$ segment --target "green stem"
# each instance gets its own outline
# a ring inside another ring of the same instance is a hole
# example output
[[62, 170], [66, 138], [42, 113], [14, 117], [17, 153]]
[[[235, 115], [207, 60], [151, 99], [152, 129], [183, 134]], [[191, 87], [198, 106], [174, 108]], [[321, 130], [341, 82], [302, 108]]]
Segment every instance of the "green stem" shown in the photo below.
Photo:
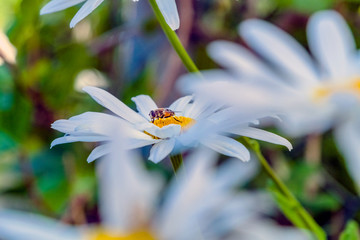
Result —
[[281, 193], [290, 201], [294, 204], [294, 209], [296, 213], [300, 218], [305, 225], [307, 229], [313, 232], [317, 238], [317, 239], [322, 240], [326, 240], [326, 235], [322, 229], [315, 221], [312, 217], [301, 205], [295, 197], [273, 170], [264, 157], [261, 152], [260, 147], [257, 141], [250, 139], [246, 137], [243, 137], [246, 143], [255, 153], [261, 164], [266, 172], [273, 181]]
[[151, 5], [156, 16], [161, 26], [169, 41], [178, 55], [185, 66], [189, 72], [199, 72], [199, 70], [190, 57], [179, 39], [176, 33], [169, 27], [164, 18], [156, 2], [156, 0], [149, 0], [150, 5]]
[[175, 174], [177, 173], [178, 169], [182, 166], [183, 162], [183, 159], [181, 154], [176, 154], [178, 155], [170, 155], [170, 158], [173, 169]]

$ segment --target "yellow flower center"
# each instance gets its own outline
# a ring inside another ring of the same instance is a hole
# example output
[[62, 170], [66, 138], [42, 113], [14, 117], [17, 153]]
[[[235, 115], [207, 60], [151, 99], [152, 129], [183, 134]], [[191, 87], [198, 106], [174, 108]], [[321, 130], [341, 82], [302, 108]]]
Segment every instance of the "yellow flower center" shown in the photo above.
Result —
[[358, 95], [359, 98], [360, 96], [360, 78], [354, 78], [353, 80], [345, 83], [327, 84], [323, 84], [323, 86], [316, 88], [314, 92], [313, 93], [313, 98], [316, 100], [320, 100], [326, 98], [335, 93], [344, 92], [352, 93]]
[[[184, 131], [185, 131], [191, 127], [195, 124], [196, 120], [195, 120], [191, 118], [180, 116], [172, 116], [170, 117], [157, 119], [152, 122], [152, 123], [160, 128], [172, 124], [176, 124], [181, 126], [181, 130]], [[154, 138], [155, 139], [161, 139], [157, 137], [145, 131], [145, 133]]]
[[146, 231], [140, 231], [134, 232], [130, 234], [124, 235], [113, 234], [103, 230], [97, 230], [92, 233], [89, 238], [86, 239], [91, 240], [141, 240], [156, 240], [150, 232]]

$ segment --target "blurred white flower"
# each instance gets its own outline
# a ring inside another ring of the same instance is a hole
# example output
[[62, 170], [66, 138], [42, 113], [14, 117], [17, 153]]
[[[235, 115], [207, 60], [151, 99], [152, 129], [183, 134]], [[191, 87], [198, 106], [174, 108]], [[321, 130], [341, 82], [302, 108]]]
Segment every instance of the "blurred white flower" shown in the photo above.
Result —
[[105, 76], [102, 73], [95, 69], [85, 69], [78, 73], [77, 77], [76, 75], [74, 87], [76, 91], [82, 92], [82, 89], [87, 86], [101, 87], [104, 88], [108, 87], [108, 83]]
[[115, 115], [93, 112], [88, 112], [72, 117], [67, 120], [57, 120], [52, 124], [52, 128], [64, 133], [66, 135], [56, 139], [52, 142], [51, 147], [60, 144], [72, 142], [106, 142], [94, 149], [88, 158], [88, 163], [110, 152], [109, 141], [113, 133], [113, 127], [122, 124], [126, 124], [129, 133], [125, 144], [128, 149], [132, 149], [154, 144], [150, 151], [149, 160], [156, 163], [162, 160], [170, 154], [176, 154], [187, 148], [195, 147], [201, 144], [225, 155], [238, 158], [247, 162], [250, 158], [249, 151], [239, 142], [225, 135], [235, 135], [246, 136], [261, 140], [283, 145], [291, 149], [291, 145], [286, 139], [266, 131], [254, 128], [248, 125], [257, 118], [244, 114], [236, 119], [227, 116], [233, 110], [213, 104], [208, 104], [202, 101], [193, 100], [193, 96], [186, 96], [179, 99], [167, 108], [174, 111], [175, 115], [170, 117], [151, 120], [149, 113], [159, 108], [148, 95], [140, 95], [132, 98], [136, 105], [138, 112], [134, 111], [119, 100], [104, 90], [94, 87], [86, 87], [82, 89], [89, 94], [94, 100], [115, 114]]
[[[40, 12], [41, 15], [60, 11], [68, 8], [83, 2], [85, 2], [83, 5], [73, 18], [70, 23], [70, 27], [72, 28], [79, 22], [87, 16], [97, 8], [104, 0], [52, 0], [42, 8]], [[176, 4], [174, 0], [156, 0], [160, 10], [169, 26], [170, 26], [173, 31], [179, 28], [180, 22]], [[134, 0], [132, 1], [136, 2], [139, 0]]]
[[[336, 11], [322, 11], [313, 15], [309, 20], [307, 28], [308, 43], [312, 56], [298, 43], [289, 35], [275, 26], [264, 21], [255, 19], [244, 21], [240, 27], [241, 35], [249, 46], [266, 61], [260, 59], [241, 46], [225, 41], [218, 41], [209, 46], [209, 52], [213, 59], [230, 70], [230, 72], [217, 71], [204, 74], [207, 78], [214, 80], [207, 83], [203, 82], [188, 87], [199, 95], [203, 95], [216, 101], [241, 107], [251, 107], [260, 111], [270, 111], [280, 113], [284, 121], [277, 123], [280, 128], [292, 136], [301, 136], [314, 133], [322, 133], [333, 126], [337, 143], [347, 160], [348, 169], [360, 187], [360, 175], [356, 172], [360, 167], [360, 154], [358, 146], [360, 145], [360, 67], [359, 54], [350, 30], [343, 18]], [[225, 92], [228, 94], [219, 96], [218, 92]], [[186, 84], [190, 84], [189, 79], [185, 79]], [[229, 80], [225, 82], [219, 81], [225, 79]]]
[[16, 62], [16, 54], [17, 50], [16, 49], [11, 43], [8, 38], [4, 33], [0, 31], [0, 65], [2, 65], [4, 61], [9, 63], [11, 64], [15, 64]]
[[[71, 227], [43, 217], [7, 210], [0, 211], [0, 236], [5, 240], [64, 240], [73, 239], [96, 240], [116, 239], [123, 240], [133, 240], [138, 239], [151, 240], [224, 239], [232, 235], [236, 239], [237, 230], [245, 226], [250, 222], [259, 221], [261, 212], [268, 212], [272, 205], [268, 196], [261, 193], [237, 193], [234, 188], [250, 179], [256, 171], [255, 161], [245, 164], [236, 160], [229, 161], [219, 167], [215, 166], [214, 153], [201, 149], [194, 153], [188, 160], [186, 171], [182, 169], [165, 192], [161, 191], [165, 183], [164, 179], [147, 171], [133, 152], [126, 151], [125, 147], [126, 137], [123, 133], [127, 131], [127, 126], [121, 125], [114, 131], [118, 141], [123, 144], [111, 144], [112, 151], [108, 158], [103, 159], [98, 166], [99, 188], [99, 207], [102, 226], [91, 226]], [[242, 172], [252, 172], [244, 178]], [[267, 233], [270, 237], [272, 232]], [[244, 229], [248, 234], [249, 230]]]

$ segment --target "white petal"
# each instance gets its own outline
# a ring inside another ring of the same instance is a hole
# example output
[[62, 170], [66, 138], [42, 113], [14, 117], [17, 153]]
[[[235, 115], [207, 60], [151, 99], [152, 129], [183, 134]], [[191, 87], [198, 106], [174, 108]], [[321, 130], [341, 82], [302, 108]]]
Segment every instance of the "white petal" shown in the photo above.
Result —
[[152, 135], [162, 139], [171, 138], [172, 138], [179, 135], [181, 131], [181, 126], [177, 124], [171, 124], [160, 128], [152, 124], [151, 125], [147, 125], [143, 130], [151, 134]]
[[208, 79], [197, 73], [191, 73], [183, 75], [176, 81], [176, 88], [180, 89], [182, 93], [188, 94], [192, 94], [193, 92], [193, 88], [203, 83], [207, 82]]
[[126, 145], [125, 145], [127, 149], [134, 149], [139, 148], [150, 145], [159, 143], [159, 142], [163, 140], [155, 139], [143, 139], [133, 138], [129, 138], [126, 143]]
[[63, 136], [52, 141], [51, 144], [50, 148], [60, 144], [76, 142], [95, 142], [108, 141], [109, 139], [109, 137], [105, 136]]
[[2, 239], [21, 240], [65, 240], [75, 240], [82, 239], [82, 237], [79, 230], [75, 228], [50, 219], [33, 214], [19, 212], [7, 210], [0, 210], [0, 235]]
[[342, 17], [336, 11], [323, 11], [313, 15], [310, 19], [308, 24], [307, 33], [310, 48], [312, 52], [321, 64], [332, 78], [336, 78], [343, 77], [339, 80], [342, 80], [350, 74], [348, 70], [352, 65], [355, 58], [356, 49], [354, 40], [351, 31]]
[[206, 118], [218, 110], [222, 105], [222, 103], [218, 103], [214, 102], [210, 103], [208, 99], [196, 98], [193, 103], [188, 105], [187, 109], [185, 109], [184, 114], [184, 116], [197, 120]]
[[209, 45], [207, 49], [210, 56], [218, 63], [223, 66], [228, 68], [236, 73], [239, 73], [244, 76], [244, 79], [247, 80], [247, 77], [258, 78], [262, 79], [279, 81], [280, 77], [275, 75], [268, 67], [245, 48], [237, 44], [231, 42], [225, 41], [215, 41]]
[[83, 136], [91, 136], [95, 135], [110, 136], [112, 135], [113, 129], [122, 124], [127, 124], [128, 129], [134, 127], [130, 124], [128, 124], [122, 119], [118, 117], [112, 115], [101, 113], [91, 112], [87, 112], [82, 114], [71, 117], [69, 120], [58, 120], [54, 122], [51, 126], [52, 128], [70, 135]]
[[237, 141], [231, 138], [219, 135], [215, 135], [217, 136], [212, 136], [202, 140], [201, 141], [202, 144], [220, 153], [228, 156], [235, 157], [243, 161], [249, 161], [250, 159], [250, 154], [249, 152], [244, 145]]
[[236, 235], [241, 239], [264, 240], [262, 239], [271, 240], [308, 240], [312, 239], [309, 233], [293, 227], [283, 226], [279, 225], [275, 222], [265, 219], [258, 218], [256, 219], [251, 219], [242, 225], [242, 227], [238, 229], [238, 233]]
[[150, 121], [150, 119], [149, 114], [151, 110], [154, 110], [158, 108], [156, 104], [149, 95], [139, 95], [137, 96], [130, 99], [136, 104], [136, 105], [138, 112], [145, 118], [149, 121]]
[[192, 127], [178, 136], [176, 138], [178, 144], [177, 145], [175, 151], [178, 152], [182, 151], [185, 149], [198, 146], [200, 140], [206, 138], [210, 135], [214, 133], [218, 133], [219, 125], [216, 125], [212, 122], [207, 119], [203, 119], [198, 121], [192, 126]]
[[174, 102], [169, 106], [169, 110], [170, 109], [176, 112], [183, 112], [185, 108], [189, 103], [192, 99], [194, 97], [190, 96], [186, 96], [181, 98], [180, 98]]
[[87, 159], [88, 164], [89, 163], [92, 162], [97, 159], [100, 158], [105, 155], [110, 153], [110, 143], [106, 143], [108, 144], [103, 144], [95, 148], [90, 154]]
[[141, 147], [157, 143], [162, 140], [155, 139], [141, 131], [134, 129], [129, 128], [127, 129], [122, 130], [127, 132], [128, 137], [125, 142], [125, 148], [128, 149], [140, 148]]
[[172, 151], [175, 145], [175, 139], [168, 139], [170, 140], [165, 140], [156, 144], [151, 148], [150, 153], [149, 160], [154, 161], [152, 162], [157, 163], [159, 162], [169, 155]]
[[229, 159], [219, 168], [216, 181], [214, 181], [217, 187], [222, 188], [226, 188], [234, 185], [235, 183], [239, 185], [244, 185], [250, 180], [255, 177], [255, 175], [259, 172], [260, 168], [259, 162], [257, 160], [251, 161], [245, 163], [233, 158], [234, 159]]
[[158, 6], [167, 23], [172, 30], [176, 30], [178, 29], [180, 25], [180, 21], [177, 8], [175, 1], [176, 0], [156, 0]]
[[[161, 239], [204, 239], [201, 237], [195, 236], [194, 232], [199, 231], [199, 223], [204, 224], [197, 216], [202, 210], [198, 208], [205, 206], [202, 203], [207, 200], [205, 194], [209, 192], [209, 189], [212, 183], [211, 178], [213, 162], [214, 154], [210, 151], [204, 151], [204, 148], [201, 148], [191, 155], [186, 168], [181, 168], [176, 179], [173, 179], [166, 193], [166, 197], [163, 205], [156, 217], [158, 218], [154, 222], [156, 225], [155, 229], [159, 229], [159, 234]], [[184, 237], [189, 233], [191, 237]], [[197, 226], [194, 228], [194, 223]]]
[[99, 178], [99, 186], [100, 190], [99, 194], [100, 200], [99, 206], [101, 218], [103, 225], [115, 231], [119, 231], [124, 234], [139, 226], [139, 224], [149, 220], [154, 206], [160, 190], [162, 183], [160, 179], [146, 171], [141, 158], [136, 152], [131, 151], [127, 151], [124, 147], [127, 140], [122, 133], [125, 129], [114, 130], [116, 138], [110, 146], [110, 154], [97, 163], [97, 175]]
[[87, 16], [100, 5], [103, 1], [104, 0], [87, 0], [85, 3], [76, 14], [70, 23], [70, 27], [73, 28], [76, 24]]
[[85, 1], [86, 0], [52, 0], [43, 7], [40, 11], [40, 15], [51, 13], [63, 10], [70, 7]]
[[123, 103], [118, 99], [106, 91], [99, 88], [93, 87], [88, 86], [88, 87], [83, 88], [83, 91], [87, 92], [96, 102], [108, 109], [119, 116], [130, 122], [135, 123], [147, 121], [137, 113], [131, 109]]
[[68, 133], [73, 132], [76, 127], [79, 125], [75, 122], [63, 119], [59, 119], [61, 120], [56, 120], [55, 122], [51, 124], [51, 128], [64, 133]]
[[285, 146], [290, 150], [292, 150], [292, 144], [286, 139], [280, 136], [270, 132], [260, 129], [249, 127], [245, 127], [243, 128], [230, 130], [229, 132], [242, 136], [244, 136], [268, 142]]
[[346, 165], [349, 173], [354, 180], [357, 185], [359, 192], [360, 190], [360, 176], [359, 172], [360, 166], [360, 149], [359, 147], [360, 143], [359, 124], [353, 120], [344, 123], [335, 129], [335, 139], [338, 147], [341, 152], [344, 156], [346, 161]]
[[315, 71], [313, 62], [303, 47], [298, 43], [289, 35], [273, 25], [264, 21], [258, 20], [247, 20], [241, 24], [240, 29], [241, 35], [251, 47], [255, 49], [260, 54], [279, 67], [279, 69], [298, 81], [296, 83], [300, 86], [317, 83], [317, 75]]

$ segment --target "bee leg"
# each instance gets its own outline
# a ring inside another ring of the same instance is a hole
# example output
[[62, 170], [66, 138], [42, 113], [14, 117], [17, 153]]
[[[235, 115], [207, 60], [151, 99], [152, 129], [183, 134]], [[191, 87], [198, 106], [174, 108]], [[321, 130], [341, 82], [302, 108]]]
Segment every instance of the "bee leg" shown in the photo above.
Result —
[[173, 119], [181, 123], [183, 122], [179, 120], [174, 117], [173, 118]]

